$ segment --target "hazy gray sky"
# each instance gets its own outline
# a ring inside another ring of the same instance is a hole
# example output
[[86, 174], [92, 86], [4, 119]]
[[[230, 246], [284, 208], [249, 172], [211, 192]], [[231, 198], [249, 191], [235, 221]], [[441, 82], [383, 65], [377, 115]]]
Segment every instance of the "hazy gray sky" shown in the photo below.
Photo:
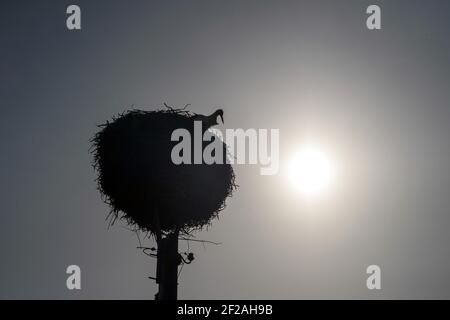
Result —
[[[220, 246], [191, 245], [197, 260], [184, 268], [180, 278], [179, 297], [183, 299], [220, 298], [242, 299], [361, 298], [450, 298], [450, 124], [449, 88], [450, 76], [450, 1], [251, 1], [10, 1], [0, 3], [0, 145], [1, 213], [0, 236], [0, 298], [123, 298], [152, 299], [158, 287], [145, 277], [155, 275], [155, 262], [137, 250], [137, 236], [119, 223], [108, 230], [105, 220], [109, 208], [100, 200], [88, 147], [97, 125], [133, 105], [149, 110], [166, 102], [180, 107], [190, 102], [195, 113], [209, 113], [220, 105], [225, 111], [225, 128], [280, 128], [281, 173], [275, 176], [260, 176], [258, 166], [235, 166], [239, 188], [225, 209], [209, 230], [198, 234], [198, 238], [222, 242]], [[283, 173], [287, 159], [306, 138], [323, 146], [340, 170], [334, 186], [314, 202], [296, 194]], [[66, 29], [66, 6], [76, 2], [82, 9], [82, 31], [71, 32]], [[382, 6], [382, 31], [368, 31], [365, 25], [366, 9], [371, 3]], [[77, 263], [82, 269], [82, 291], [66, 290], [66, 266]], [[366, 266], [373, 264], [381, 266], [382, 291], [366, 289]]]

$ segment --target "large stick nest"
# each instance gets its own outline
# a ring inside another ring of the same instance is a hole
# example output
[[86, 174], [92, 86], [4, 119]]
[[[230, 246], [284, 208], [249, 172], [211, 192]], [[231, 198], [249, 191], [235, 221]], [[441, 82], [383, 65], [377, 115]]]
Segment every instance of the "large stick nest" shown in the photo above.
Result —
[[[94, 167], [98, 174], [98, 187], [103, 199], [111, 208], [110, 215], [111, 223], [118, 219], [122, 219], [144, 231], [156, 235], [177, 230], [188, 234], [209, 224], [225, 206], [225, 199], [231, 195], [235, 187], [235, 177], [231, 165], [226, 163], [227, 145], [222, 141], [224, 159], [223, 164], [188, 164], [174, 165], [171, 159], [171, 149], [179, 142], [171, 141], [171, 133], [178, 128], [184, 128], [193, 133], [193, 114], [183, 109], [170, 108], [154, 111], [129, 110], [100, 126], [101, 130], [92, 139], [92, 151], [94, 158]], [[203, 148], [207, 145], [203, 142]]]

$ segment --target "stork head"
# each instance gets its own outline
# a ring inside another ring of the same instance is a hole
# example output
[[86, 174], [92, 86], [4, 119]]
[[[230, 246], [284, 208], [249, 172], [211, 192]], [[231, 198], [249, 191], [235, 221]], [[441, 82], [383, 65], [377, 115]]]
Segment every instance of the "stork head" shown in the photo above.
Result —
[[224, 120], [223, 117], [224, 113], [222, 109], [219, 109], [215, 111], [212, 115], [212, 117], [211, 115], [213, 121], [215, 125], [218, 124], [217, 119], [217, 117], [221, 117], [220, 118], [222, 122], [222, 124], [224, 124]]

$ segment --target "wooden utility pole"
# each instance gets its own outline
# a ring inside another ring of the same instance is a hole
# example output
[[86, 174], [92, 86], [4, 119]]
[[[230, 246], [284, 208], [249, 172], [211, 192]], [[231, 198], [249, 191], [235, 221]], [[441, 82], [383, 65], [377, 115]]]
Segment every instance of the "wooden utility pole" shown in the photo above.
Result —
[[157, 242], [157, 264], [156, 281], [159, 286], [159, 291], [155, 296], [155, 300], [177, 300], [178, 270], [178, 266], [180, 263], [180, 257], [178, 251], [178, 240], [179, 232], [176, 231], [158, 239]]

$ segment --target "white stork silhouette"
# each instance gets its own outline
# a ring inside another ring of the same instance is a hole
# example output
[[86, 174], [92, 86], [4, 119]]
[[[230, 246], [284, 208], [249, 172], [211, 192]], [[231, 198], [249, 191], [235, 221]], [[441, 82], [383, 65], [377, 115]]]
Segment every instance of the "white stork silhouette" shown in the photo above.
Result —
[[213, 126], [219, 124], [216, 118], [220, 117], [223, 124], [224, 122], [223, 115], [224, 113], [222, 109], [218, 109], [212, 114], [208, 116], [196, 114], [190, 118], [194, 121], [201, 121], [203, 129], [206, 130]]

